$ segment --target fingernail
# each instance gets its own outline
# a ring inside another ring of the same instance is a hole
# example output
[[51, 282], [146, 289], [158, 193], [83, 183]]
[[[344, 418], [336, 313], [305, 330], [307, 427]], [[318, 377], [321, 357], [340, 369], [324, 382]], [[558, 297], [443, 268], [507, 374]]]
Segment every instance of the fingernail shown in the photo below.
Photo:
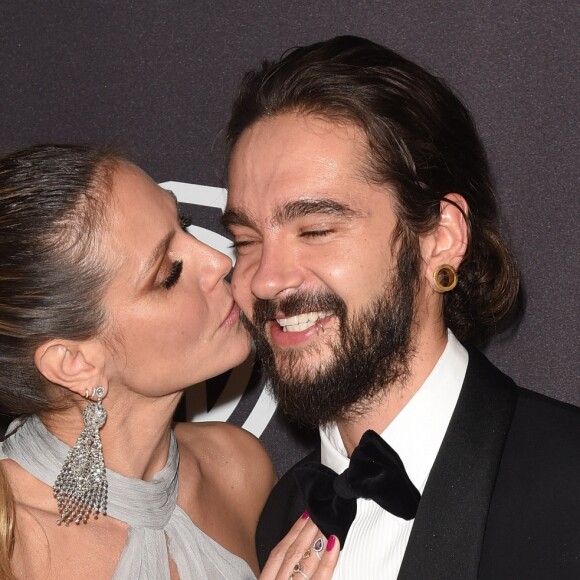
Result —
[[310, 518], [309, 512], [306, 509], [300, 518], [305, 520]]
[[332, 550], [336, 542], [336, 536], [332, 535], [328, 538], [326, 549], [327, 553], [328, 552]]

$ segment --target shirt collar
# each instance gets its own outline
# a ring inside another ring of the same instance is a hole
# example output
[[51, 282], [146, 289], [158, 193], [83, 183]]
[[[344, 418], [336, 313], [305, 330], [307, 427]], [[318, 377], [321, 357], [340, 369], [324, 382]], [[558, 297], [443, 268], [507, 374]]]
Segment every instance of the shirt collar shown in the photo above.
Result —
[[[468, 353], [451, 332], [448, 330], [448, 342], [442, 354], [424, 383], [394, 419], [380, 435], [398, 453], [412, 482], [422, 493], [428, 476], [442, 442], [461, 390], [468, 363]], [[341, 474], [349, 465], [349, 460], [336, 423], [332, 422], [320, 428], [322, 463]]]

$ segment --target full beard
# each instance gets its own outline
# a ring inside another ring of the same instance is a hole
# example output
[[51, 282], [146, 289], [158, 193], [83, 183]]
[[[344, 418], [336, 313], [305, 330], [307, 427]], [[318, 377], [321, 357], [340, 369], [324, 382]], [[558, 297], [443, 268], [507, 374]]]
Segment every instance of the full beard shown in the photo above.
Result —
[[[382, 293], [361, 311], [349, 318], [345, 302], [332, 292], [308, 293], [298, 292], [280, 301], [257, 300], [254, 306], [252, 322], [244, 316], [243, 321], [255, 340], [256, 353], [262, 364], [280, 408], [292, 421], [300, 425], [314, 427], [332, 421], [349, 420], [364, 413], [372, 402], [383, 396], [396, 384], [403, 384], [409, 372], [410, 361], [413, 354], [412, 328], [419, 275], [419, 259], [416, 251], [408, 246], [399, 253], [395, 273], [385, 286]], [[302, 348], [274, 349], [268, 341], [266, 327], [280, 310], [287, 317], [306, 312], [332, 311], [339, 321], [338, 332], [326, 331], [329, 337]], [[322, 351], [333, 353], [326, 360], [322, 360]]]

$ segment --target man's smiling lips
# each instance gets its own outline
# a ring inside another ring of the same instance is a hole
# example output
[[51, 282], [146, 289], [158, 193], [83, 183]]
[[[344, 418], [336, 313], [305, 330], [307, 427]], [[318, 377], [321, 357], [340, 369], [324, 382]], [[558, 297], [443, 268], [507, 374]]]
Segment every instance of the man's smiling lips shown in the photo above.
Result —
[[276, 318], [276, 321], [280, 326], [284, 332], [301, 332], [315, 325], [318, 320], [322, 320], [332, 315], [332, 311], [320, 311], [305, 313], [285, 318]]
[[272, 342], [279, 347], [286, 347], [299, 346], [313, 337], [318, 335], [321, 330], [332, 320], [334, 312], [329, 311], [313, 311], [287, 317], [279, 316], [269, 322], [270, 335]]

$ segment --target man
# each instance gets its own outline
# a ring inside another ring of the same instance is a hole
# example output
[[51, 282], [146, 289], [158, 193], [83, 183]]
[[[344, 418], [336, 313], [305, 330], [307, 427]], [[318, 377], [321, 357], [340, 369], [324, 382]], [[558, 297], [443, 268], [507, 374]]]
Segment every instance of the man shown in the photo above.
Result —
[[306, 507], [318, 527], [341, 538], [342, 553], [333, 578], [484, 579], [580, 578], [580, 410], [517, 387], [471, 345], [484, 343], [515, 313], [520, 282], [517, 268], [497, 228], [496, 207], [484, 151], [468, 112], [443, 82], [390, 50], [358, 37], [340, 37], [296, 50], [246, 75], [229, 124], [229, 198], [223, 221], [233, 236], [238, 258], [231, 283], [281, 407], [296, 423], [320, 426], [321, 447], [283, 477], [271, 495], [260, 522], [256, 541], [262, 563]]

